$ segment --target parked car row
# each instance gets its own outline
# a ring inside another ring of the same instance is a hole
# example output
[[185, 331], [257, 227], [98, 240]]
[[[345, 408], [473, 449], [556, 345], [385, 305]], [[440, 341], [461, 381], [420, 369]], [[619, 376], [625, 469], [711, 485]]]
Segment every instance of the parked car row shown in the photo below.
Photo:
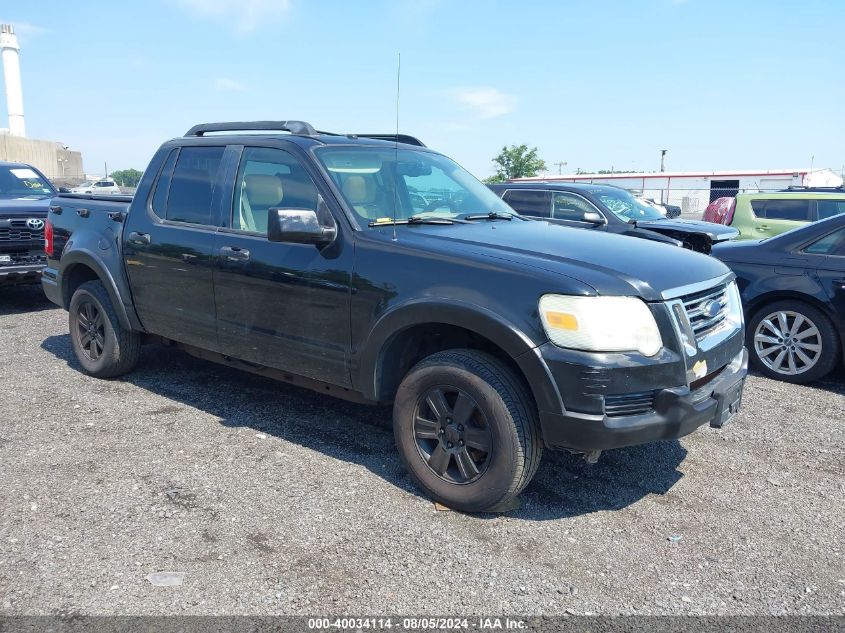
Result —
[[[60, 193], [51, 199], [44, 237], [43, 289], [50, 300], [69, 311], [70, 344], [84, 373], [106, 379], [132, 371], [146, 342], [175, 345], [199, 357], [357, 401], [393, 404], [395, 443], [413, 479], [429, 496], [455, 509], [477, 511], [506, 506], [533, 477], [544, 449], [569, 450], [596, 459], [602, 450], [683, 436], [703, 425], [724, 427], [739, 411], [749, 356], [765, 374], [799, 383], [819, 378], [838, 363], [843, 338], [845, 229], [842, 214], [766, 241], [738, 242], [739, 229], [720, 223], [673, 219], [621, 189], [605, 185], [562, 183], [509, 183], [485, 187], [451, 160], [425, 147], [372, 136], [321, 133], [305, 122], [200, 124], [158, 149], [133, 196]], [[44, 187], [31, 197], [42, 204], [53, 191]], [[255, 129], [288, 132], [258, 136], [244, 133]]]

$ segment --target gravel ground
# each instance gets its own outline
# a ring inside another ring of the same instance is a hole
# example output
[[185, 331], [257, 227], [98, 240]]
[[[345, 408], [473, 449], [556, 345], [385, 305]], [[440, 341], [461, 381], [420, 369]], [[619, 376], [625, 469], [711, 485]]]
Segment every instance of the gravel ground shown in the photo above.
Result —
[[[724, 431], [705, 428], [682, 440], [608, 452], [592, 468], [568, 454], [548, 453], [534, 482], [523, 492], [521, 508], [508, 514], [472, 516], [440, 511], [414, 490], [393, 448], [389, 410], [349, 404], [203, 362], [173, 350], [148, 345], [137, 371], [121, 380], [101, 381], [80, 374], [70, 348], [66, 314], [47, 303], [37, 288], [0, 290], [0, 378], [4, 391], [0, 414], [0, 614], [441, 614], [845, 614], [845, 567], [843, 538], [845, 377], [842, 372], [812, 387], [797, 387], [756, 376], [749, 378], [742, 415]], [[160, 571], [184, 572], [182, 586], [153, 586], [145, 576]]]

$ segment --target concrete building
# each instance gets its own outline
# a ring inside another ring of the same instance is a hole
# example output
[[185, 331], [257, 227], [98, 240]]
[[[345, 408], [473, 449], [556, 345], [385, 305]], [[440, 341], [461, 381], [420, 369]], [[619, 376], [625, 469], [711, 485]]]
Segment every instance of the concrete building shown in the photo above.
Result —
[[739, 192], [780, 190], [792, 186], [842, 186], [843, 178], [829, 169], [787, 169], [783, 170], [751, 170], [696, 172], [667, 172], [592, 174], [575, 174], [515, 179], [515, 181], [574, 182], [584, 182], [615, 185], [657, 201], [680, 206], [684, 214], [702, 213], [709, 203], [719, 197], [734, 195]]
[[8, 119], [8, 128], [0, 128], [0, 160], [32, 164], [59, 185], [70, 184], [81, 181], [84, 177], [81, 153], [70, 150], [62, 144], [57, 142], [27, 138], [26, 134], [19, 55], [20, 48], [13, 27], [4, 23], [0, 28], [0, 56], [2, 62]]

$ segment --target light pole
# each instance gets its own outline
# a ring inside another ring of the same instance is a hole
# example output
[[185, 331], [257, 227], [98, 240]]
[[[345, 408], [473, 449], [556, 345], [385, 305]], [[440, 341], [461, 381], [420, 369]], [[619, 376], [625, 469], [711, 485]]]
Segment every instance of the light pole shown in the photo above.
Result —
[[559, 170], [559, 175], [562, 175], [562, 168], [566, 166], [568, 162], [563, 161], [561, 162], [552, 163], [557, 166], [558, 166]]
[[667, 149], [662, 149], [661, 152], [660, 168], [660, 172], [665, 172], [665, 157], [668, 151]]

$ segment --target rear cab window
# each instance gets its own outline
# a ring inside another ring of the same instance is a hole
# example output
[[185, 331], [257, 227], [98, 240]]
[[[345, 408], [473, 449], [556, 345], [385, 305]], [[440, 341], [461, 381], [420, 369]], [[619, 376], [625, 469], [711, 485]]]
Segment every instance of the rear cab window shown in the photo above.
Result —
[[205, 225], [214, 225], [214, 213], [212, 207], [212, 200], [225, 147], [181, 147], [172, 170], [172, 175], [167, 179], [167, 168], [174, 155], [168, 157], [156, 188], [152, 203], [155, 214], [169, 221]]

